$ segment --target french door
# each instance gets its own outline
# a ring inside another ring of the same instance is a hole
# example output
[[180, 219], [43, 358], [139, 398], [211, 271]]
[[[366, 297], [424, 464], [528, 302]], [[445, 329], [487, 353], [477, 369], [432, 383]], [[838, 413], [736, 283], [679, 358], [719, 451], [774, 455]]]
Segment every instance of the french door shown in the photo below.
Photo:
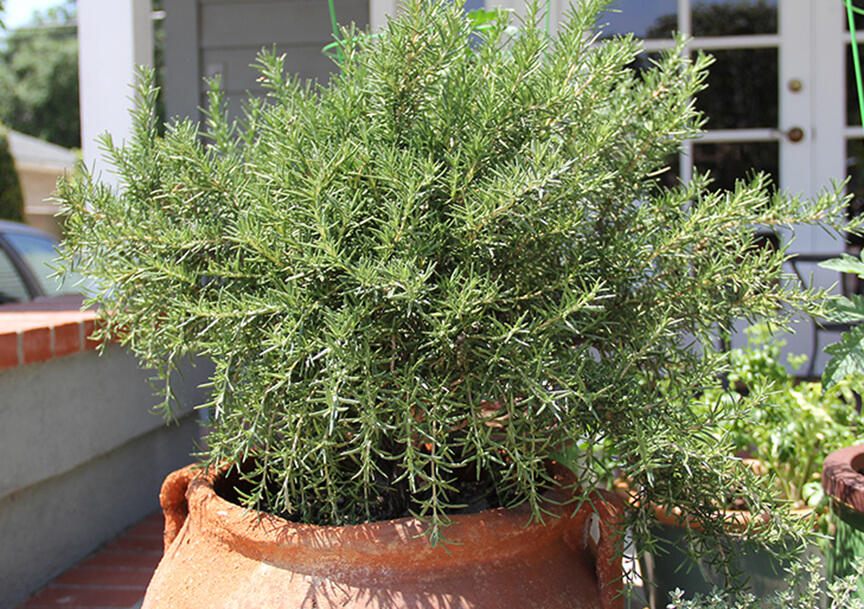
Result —
[[[602, 19], [604, 35], [632, 33], [643, 39], [647, 55], [671, 47], [673, 30], [691, 37], [688, 52], [704, 51], [714, 56], [707, 88], [696, 101], [708, 118], [706, 134], [685, 144], [676, 169], [678, 176], [687, 181], [694, 171], [710, 171], [717, 187], [730, 188], [736, 180], [760, 170], [769, 173], [778, 189], [812, 196], [833, 181], [853, 176], [852, 188], [864, 190], [864, 140], [849, 56], [850, 41], [843, 0], [616, 0]], [[830, 254], [843, 250], [843, 243], [824, 236], [821, 231], [797, 231], [792, 251]], [[549, 0], [555, 24], [572, 0]], [[522, 10], [525, 0], [486, 0], [486, 4]], [[859, 17], [859, 40], [864, 43], [864, 17]], [[856, 163], [862, 176], [854, 175]]]
[[[671, 32], [676, 29], [692, 38], [689, 53], [702, 50], [714, 56], [706, 90], [698, 96], [697, 105], [708, 115], [707, 134], [686, 144], [680, 158], [680, 176], [687, 181], [694, 171], [710, 171], [718, 187], [726, 188], [756, 170], [770, 174], [778, 188], [795, 193], [814, 194], [831, 181], [846, 177], [844, 136], [861, 139], [843, 122], [846, 116], [844, 78], [845, 51], [848, 47], [843, 0], [620, 0], [604, 19], [608, 33], [633, 32], [644, 40], [647, 53], [671, 46]], [[796, 234], [794, 250], [813, 253], [835, 251], [840, 245], [814, 234]]]
[[[849, 213], [864, 213], [864, 130], [858, 106], [851, 55], [851, 41], [843, 0], [618, 0], [602, 18], [604, 35], [632, 33], [643, 39], [647, 55], [672, 46], [672, 31], [679, 31], [692, 39], [686, 52], [706, 51], [715, 57], [706, 88], [696, 100], [709, 119], [704, 136], [686, 143], [673, 169], [679, 178], [686, 181], [696, 172], [710, 172], [718, 188], [731, 188], [735, 181], [759, 171], [770, 174], [776, 189], [812, 197], [835, 181], [849, 180], [848, 190], [855, 195]], [[838, 284], [838, 289], [864, 291], [858, 284], [817, 267], [818, 261], [848, 251], [856, 253], [864, 246], [864, 240], [838, 238], [816, 228], [800, 227], [779, 237], [797, 256], [793, 270], [807, 283], [825, 287]], [[790, 352], [810, 355], [808, 374], [820, 374], [825, 362], [824, 347], [840, 335], [806, 320], [788, 340]], [[500, 6], [521, 12], [526, 0], [470, 0], [471, 8]], [[569, 4], [579, 0], [549, 0], [553, 27]], [[374, 13], [382, 13], [396, 0], [369, 0]], [[859, 15], [856, 30], [864, 58], [864, 18]], [[738, 344], [747, 339], [738, 334], [732, 344]], [[864, 9], [864, 0], [855, 1]]]
[[[850, 178], [849, 188], [861, 197], [852, 204], [864, 212], [864, 135], [857, 103], [845, 8], [842, 0], [620, 0], [602, 17], [604, 34], [634, 33], [643, 40], [646, 54], [672, 47], [672, 31], [682, 32], [692, 39], [687, 52], [705, 51], [715, 57], [708, 79], [708, 88], [697, 97], [697, 106], [707, 114], [706, 134], [685, 144], [674, 168], [680, 178], [686, 181], [696, 172], [710, 172], [718, 188], [733, 188], [735, 181], [759, 171], [769, 173], [777, 189], [812, 197], [832, 182]], [[863, 244], [832, 237], [821, 230], [804, 227], [780, 237], [798, 257], [793, 268], [804, 281], [827, 287], [842, 281], [838, 275], [818, 268], [818, 261]], [[804, 372], [819, 375], [824, 365], [823, 347], [839, 337], [807, 320], [796, 326], [796, 334], [787, 338], [790, 352], [810, 355], [810, 366]], [[552, 0], [553, 14], [568, 6], [567, 0]], [[741, 333], [732, 340], [735, 345], [747, 341]], [[864, 17], [857, 27], [864, 31]]]

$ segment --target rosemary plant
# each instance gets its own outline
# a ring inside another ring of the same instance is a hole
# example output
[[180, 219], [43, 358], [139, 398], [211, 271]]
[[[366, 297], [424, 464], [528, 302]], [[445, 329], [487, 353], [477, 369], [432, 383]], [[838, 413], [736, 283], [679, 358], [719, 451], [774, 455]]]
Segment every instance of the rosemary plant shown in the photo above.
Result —
[[133, 138], [120, 147], [107, 134], [101, 142], [122, 184], [117, 190], [89, 175], [60, 185], [58, 197], [69, 214], [68, 265], [99, 281], [104, 336], [116, 337], [169, 380], [177, 359], [192, 353], [214, 360], [207, 463], [245, 465], [243, 503], [308, 522], [339, 524], [412, 514], [428, 521], [431, 541], [439, 541], [453, 512], [468, 503], [464, 486], [489, 485], [489, 505], [529, 504], [540, 519], [544, 491], [555, 484], [546, 461], [567, 446], [583, 445], [584, 476], [573, 500], [585, 499], [603, 477], [596, 466], [612, 454], [643, 500], [631, 517], [637, 534], [649, 531], [649, 502], [681, 506], [714, 535], [719, 500], [743, 483], [752, 509], [772, 503], [759, 484], [748, 486], [725, 444], [712, 434], [713, 419], [692, 409], [693, 392], [714, 382], [724, 357], [711, 348], [718, 330], [737, 317], [765, 317], [779, 324], [789, 311], [814, 306], [818, 294], [798, 291], [780, 277], [785, 253], [753, 247], [754, 228], [818, 224], [839, 230], [843, 198], [837, 191], [808, 202], [780, 195], [760, 176], [730, 192], [711, 191], [705, 175], [669, 189], [662, 184], [668, 158], [704, 123], [692, 100], [703, 85], [710, 59], [683, 53], [683, 40], [640, 74], [630, 68], [641, 47], [632, 37], [599, 41], [594, 24], [606, 2], [586, 0], [568, 14], [555, 38], [544, 33], [544, 13], [535, 3], [517, 29], [504, 11], [478, 29], [457, 5], [427, 0], [407, 0], [404, 12], [373, 38], [345, 29], [338, 72], [326, 86], [285, 76], [281, 58], [264, 50], [256, 60], [268, 96], [248, 99], [242, 119], [229, 119], [217, 82], [213, 84], [204, 126], [184, 119], [157, 129], [152, 75], [145, 72], [138, 85]]

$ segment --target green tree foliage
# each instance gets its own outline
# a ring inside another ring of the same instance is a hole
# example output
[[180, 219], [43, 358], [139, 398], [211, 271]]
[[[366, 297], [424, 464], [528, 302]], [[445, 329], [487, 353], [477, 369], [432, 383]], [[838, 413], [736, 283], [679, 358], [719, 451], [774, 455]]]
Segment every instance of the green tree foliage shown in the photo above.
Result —
[[18, 175], [10, 149], [6, 129], [0, 123], [0, 219], [23, 221], [24, 217], [24, 199]]
[[77, 30], [74, 25], [75, 13], [74, 3], [70, 2], [35, 16], [28, 26], [9, 32], [0, 50], [0, 119], [10, 128], [67, 147], [80, 147], [80, 132], [77, 39]]
[[[341, 71], [327, 86], [301, 83], [283, 73], [282, 59], [264, 51], [257, 60], [269, 97], [249, 100], [243, 120], [231, 122], [215, 82], [206, 126], [176, 122], [158, 135], [152, 75], [140, 84], [133, 138], [123, 147], [103, 141], [123, 185], [117, 191], [88, 176], [61, 185], [59, 197], [69, 214], [68, 261], [108, 288], [98, 298], [107, 319], [104, 327], [167, 375], [183, 353], [196, 353], [215, 360], [208, 461], [214, 464], [254, 461], [243, 496], [246, 504], [306, 521], [338, 524], [388, 516], [392, 502], [428, 521], [434, 541], [463, 499], [459, 480], [488, 480], [500, 505], [529, 504], [540, 518], [544, 490], [555, 484], [544, 463], [565, 447], [582, 446], [583, 479], [575, 498], [585, 498], [604, 479], [610, 454], [640, 500], [630, 517], [636, 537], [650, 542], [651, 504], [682, 506], [708, 536], [754, 534], [725, 528], [718, 518], [725, 496], [743, 493], [754, 512], [778, 505], [735, 459], [728, 439], [716, 437], [717, 419], [736, 412], [696, 411], [692, 397], [714, 383], [726, 357], [710, 347], [730, 319], [761, 316], [780, 324], [792, 309], [818, 309], [819, 293], [801, 292], [780, 277], [785, 251], [753, 247], [754, 228], [815, 224], [841, 231], [842, 188], [809, 202], [772, 194], [764, 178], [738, 183], [733, 191], [708, 192], [704, 176], [668, 189], [659, 182], [666, 160], [703, 122], [692, 101], [705, 82], [708, 58], [685, 56], [682, 41], [639, 75], [628, 68], [642, 49], [632, 37], [599, 42], [590, 35], [604, 1], [581, 1], [550, 40], [539, 5], [529, 9], [524, 26], [514, 30], [503, 12], [478, 31], [457, 5], [425, 0], [408, 0], [405, 12], [373, 38], [346, 31]], [[767, 539], [791, 527], [782, 508], [756, 532]]]

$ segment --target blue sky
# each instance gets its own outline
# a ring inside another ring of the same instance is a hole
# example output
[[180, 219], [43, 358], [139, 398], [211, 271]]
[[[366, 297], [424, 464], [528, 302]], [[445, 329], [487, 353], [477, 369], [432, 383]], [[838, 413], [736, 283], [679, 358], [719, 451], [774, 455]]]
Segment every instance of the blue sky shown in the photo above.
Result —
[[43, 11], [50, 7], [63, 4], [62, 0], [4, 0], [5, 11], [2, 15], [2, 20], [8, 29], [13, 29], [25, 24], [30, 18], [35, 11]]

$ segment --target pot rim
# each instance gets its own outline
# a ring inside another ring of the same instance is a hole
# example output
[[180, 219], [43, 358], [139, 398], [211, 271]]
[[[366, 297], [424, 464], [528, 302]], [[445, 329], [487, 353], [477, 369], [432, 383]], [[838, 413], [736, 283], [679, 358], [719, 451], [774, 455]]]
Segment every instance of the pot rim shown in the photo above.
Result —
[[864, 512], [864, 474], [860, 473], [864, 468], [864, 443], [840, 449], [828, 455], [824, 461], [822, 473], [822, 489], [833, 499], [858, 512]]
[[[770, 518], [770, 514], [764, 513], [757, 517], [750, 510], [722, 509], [717, 509], [717, 517], [725, 523], [729, 531], [745, 531], [753, 520], [757, 520], [755, 527], [759, 525], [759, 518], [766, 525]], [[678, 506], [668, 506], [652, 504], [651, 508], [658, 523], [669, 526], [701, 528], [699, 523], [695, 521]], [[624, 480], [617, 480], [616, 485], [616, 493], [626, 504], [638, 507], [639, 501]], [[799, 519], [816, 518], [817, 510], [809, 507], [803, 508], [793, 508], [789, 511]]]
[[[413, 517], [343, 526], [327, 526], [291, 522], [277, 516], [242, 507], [219, 496], [212, 486], [222, 469], [206, 468], [195, 472], [186, 493], [189, 513], [187, 524], [208, 535], [215, 541], [253, 558], [275, 564], [298, 566], [303, 565], [314, 571], [321, 569], [355, 572], [386, 561], [396, 561], [412, 568], [440, 571], [440, 562], [445, 560], [449, 568], [456, 569], [538, 551], [556, 537], [562, 537], [569, 543], [570, 531], [582, 531], [584, 522], [592, 509], [567, 500], [572, 494], [566, 492], [566, 486], [576, 481], [571, 472], [555, 470], [555, 477], [563, 486], [547, 492], [542, 523], [532, 517], [530, 507], [524, 504], [511, 508], [495, 508], [476, 513], [456, 515], [444, 531], [445, 544], [433, 546], [424, 534], [427, 524]], [[494, 540], [497, 552], [489, 552], [490, 540]]]

